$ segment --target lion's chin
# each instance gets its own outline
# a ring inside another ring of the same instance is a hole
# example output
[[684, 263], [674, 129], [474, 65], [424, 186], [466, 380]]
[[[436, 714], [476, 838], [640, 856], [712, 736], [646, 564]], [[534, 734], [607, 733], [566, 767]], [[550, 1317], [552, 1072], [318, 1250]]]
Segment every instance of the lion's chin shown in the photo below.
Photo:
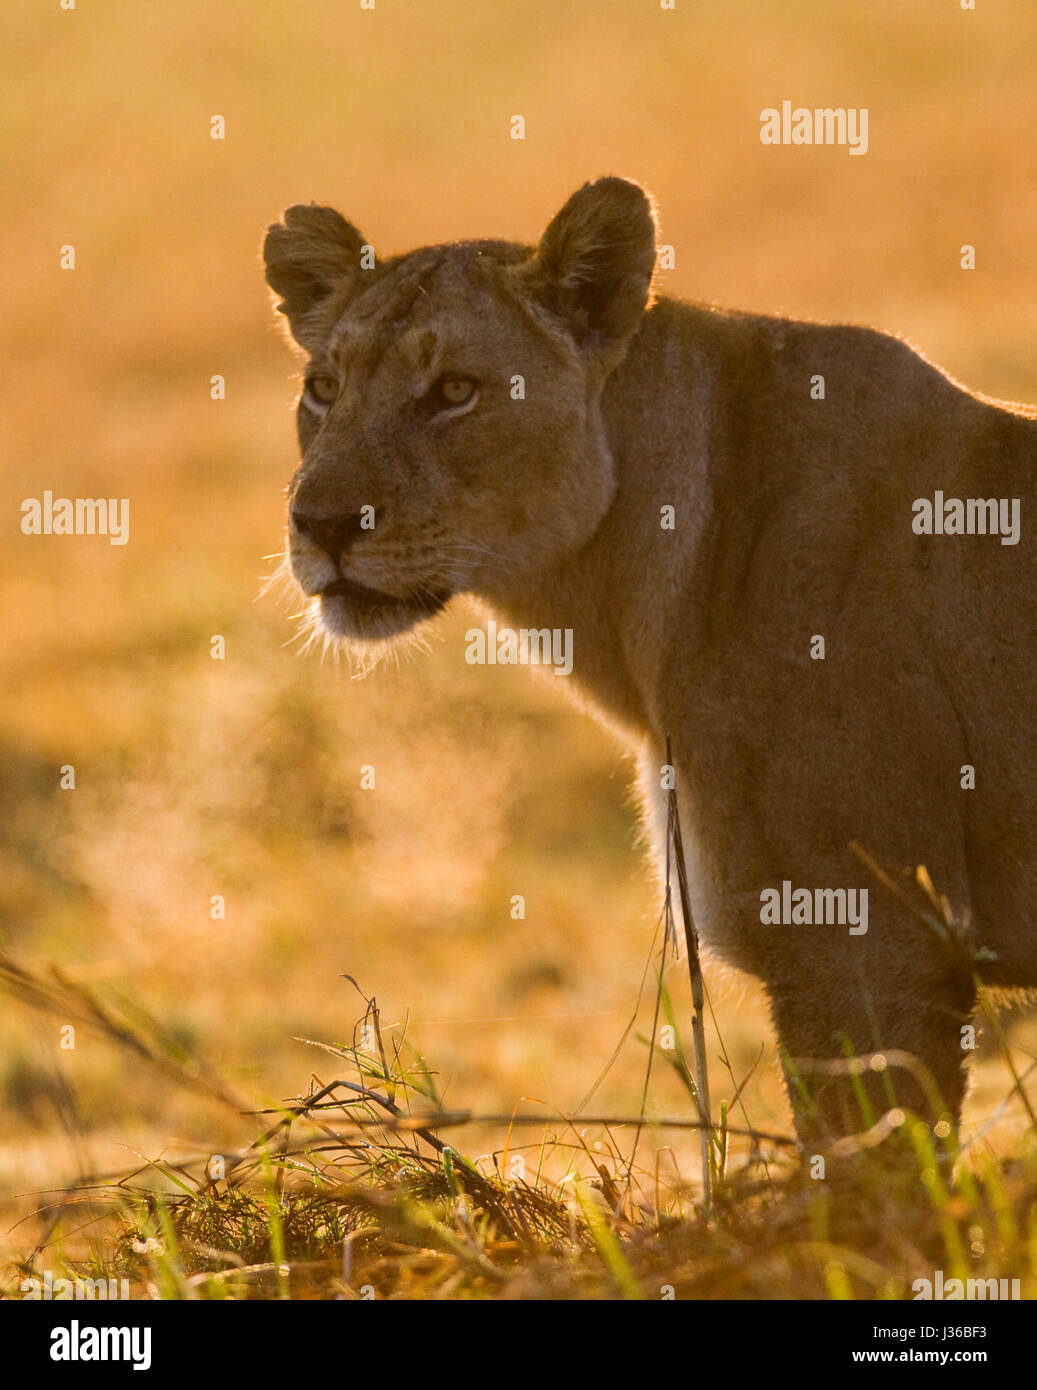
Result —
[[318, 595], [320, 629], [330, 638], [355, 642], [377, 642], [405, 634], [421, 622], [434, 616], [445, 606], [452, 594], [442, 591], [422, 591], [406, 599], [386, 594], [343, 579], [329, 586]]

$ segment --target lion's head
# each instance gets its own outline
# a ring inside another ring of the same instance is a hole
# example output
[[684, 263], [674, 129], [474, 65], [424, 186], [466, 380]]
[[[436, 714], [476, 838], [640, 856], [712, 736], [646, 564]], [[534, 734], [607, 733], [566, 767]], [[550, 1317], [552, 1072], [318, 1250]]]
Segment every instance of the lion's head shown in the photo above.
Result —
[[430, 247], [380, 262], [358, 231], [331, 208], [300, 204], [268, 230], [264, 248], [267, 276], [296, 341], [309, 355], [297, 419], [302, 461], [289, 490], [289, 557], [295, 580], [316, 603], [324, 633], [362, 643], [405, 632], [461, 591], [504, 595], [588, 542], [611, 504], [616, 480], [598, 414], [601, 386], [621, 358], [649, 301], [655, 257], [655, 224], [649, 199], [637, 184], [608, 177], [582, 187], [553, 219], [535, 250], [503, 242], [477, 241]]

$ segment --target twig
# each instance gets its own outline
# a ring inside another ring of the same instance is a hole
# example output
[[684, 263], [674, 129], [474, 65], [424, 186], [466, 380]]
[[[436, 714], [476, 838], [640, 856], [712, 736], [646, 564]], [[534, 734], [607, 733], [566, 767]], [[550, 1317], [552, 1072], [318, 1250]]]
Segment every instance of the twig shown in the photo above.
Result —
[[[700, 1133], [703, 1189], [703, 1215], [708, 1220], [710, 1215], [711, 1197], [712, 1128], [704, 1024], [704, 990], [699, 956], [697, 931], [692, 917], [676, 790], [676, 785], [670, 788], [668, 800], [668, 832], [672, 834], [691, 985], [693, 1010], [692, 1031], [700, 1119], [703, 1123]], [[670, 736], [666, 740], [667, 766], [673, 767]]]

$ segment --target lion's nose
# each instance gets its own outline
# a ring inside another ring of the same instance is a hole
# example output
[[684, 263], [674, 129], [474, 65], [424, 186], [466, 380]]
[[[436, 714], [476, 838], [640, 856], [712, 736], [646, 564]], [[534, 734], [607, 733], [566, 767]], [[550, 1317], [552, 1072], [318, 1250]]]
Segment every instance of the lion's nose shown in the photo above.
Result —
[[313, 517], [293, 510], [291, 519], [295, 530], [301, 535], [309, 538], [325, 552], [337, 567], [340, 563], [342, 555], [365, 530], [372, 529], [362, 525], [362, 514], [358, 512], [347, 516], [331, 517]]

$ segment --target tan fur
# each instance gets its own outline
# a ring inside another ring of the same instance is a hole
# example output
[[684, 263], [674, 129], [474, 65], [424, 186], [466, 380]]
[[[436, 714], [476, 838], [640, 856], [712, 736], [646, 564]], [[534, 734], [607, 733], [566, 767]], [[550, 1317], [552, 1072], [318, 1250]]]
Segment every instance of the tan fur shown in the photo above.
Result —
[[[640, 755], [647, 802], [658, 801], [666, 735], [672, 738], [697, 927], [711, 949], [765, 981], [783, 1049], [804, 1062], [811, 1103], [793, 1097], [803, 1135], [860, 1128], [861, 1116], [847, 1080], [822, 1076], [810, 1063], [885, 1048], [914, 1054], [934, 1080], [939, 1099], [899, 1068], [866, 1076], [876, 1111], [896, 1099], [933, 1117], [957, 1114], [964, 1088], [962, 1029], [974, 1009], [973, 956], [983, 946], [982, 976], [1006, 987], [1037, 987], [1037, 777], [1035, 773], [1037, 588], [1032, 535], [1037, 426], [1033, 410], [983, 400], [952, 381], [899, 340], [868, 329], [772, 319], [650, 299], [656, 227], [648, 198], [634, 183], [604, 178], [574, 194], [535, 250], [489, 241], [428, 248], [361, 270], [362, 237], [330, 209], [292, 208], [266, 238], [267, 276], [313, 366], [341, 384], [323, 418], [300, 407], [301, 465], [290, 492], [292, 513], [321, 524], [376, 508], [378, 524], [329, 551], [292, 525], [291, 565], [302, 590], [315, 596], [341, 572], [345, 592], [316, 599], [327, 631], [363, 645], [407, 630], [457, 592], [472, 593], [513, 626], [572, 628], [578, 688]], [[912, 530], [912, 503], [939, 490], [954, 498], [1020, 498], [1021, 542], [1004, 547], [997, 536], [918, 536]], [[869, 888], [869, 931], [861, 936], [836, 925], [762, 925], [761, 892], [788, 882], [810, 888]], [[967, 937], [950, 946], [871, 876], [849, 845], [858, 841], [922, 909], [932, 911], [912, 875], [923, 864]], [[436, 414], [427, 403], [445, 373], [478, 381], [478, 400], [462, 414]], [[976, 790], [960, 789], [963, 765], [976, 767]], [[662, 507], [675, 507], [676, 530], [660, 528]], [[825, 400], [810, 399], [813, 376], [825, 377]], [[525, 400], [510, 398], [514, 374], [525, 378]], [[825, 637], [825, 660], [810, 659], [814, 636]]]

